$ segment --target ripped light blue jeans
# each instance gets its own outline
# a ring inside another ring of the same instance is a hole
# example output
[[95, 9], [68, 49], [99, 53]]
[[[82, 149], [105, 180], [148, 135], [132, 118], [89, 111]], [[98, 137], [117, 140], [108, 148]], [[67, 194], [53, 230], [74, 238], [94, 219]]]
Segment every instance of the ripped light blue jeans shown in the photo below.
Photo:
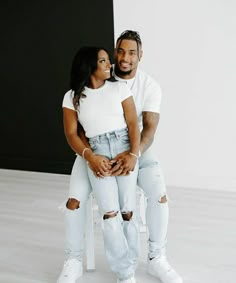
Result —
[[[160, 203], [160, 198], [167, 194], [166, 187], [160, 164], [152, 148], [151, 148], [142, 154], [139, 160], [138, 185], [143, 190], [147, 199], [147, 206], [146, 217], [149, 233], [149, 258], [158, 257], [165, 252], [169, 213], [168, 202], [164, 203]], [[92, 190], [88, 177], [86, 162], [79, 156], [77, 156], [72, 169], [69, 188], [68, 198], [73, 198], [80, 201], [80, 207], [74, 210], [66, 209], [65, 214], [65, 229], [66, 233], [65, 246], [65, 250], [66, 258], [76, 258], [81, 261], [83, 260], [84, 239], [86, 223], [86, 203]]]
[[[128, 279], [134, 275], [137, 263], [137, 259], [139, 252], [139, 234], [137, 222], [135, 219], [136, 195], [137, 178], [138, 170], [138, 163], [133, 171], [127, 176], [97, 178], [88, 166], [88, 176], [102, 217], [106, 214], [115, 213], [115, 216], [103, 220], [103, 229], [105, 253], [109, 264], [112, 271], [116, 273], [117, 277], [122, 280]], [[129, 150], [130, 146], [127, 128], [88, 139], [92, 150], [95, 154], [99, 154], [105, 156], [110, 159], [114, 158], [118, 154], [124, 151]], [[132, 212], [133, 216], [129, 221], [123, 221], [122, 213]]]

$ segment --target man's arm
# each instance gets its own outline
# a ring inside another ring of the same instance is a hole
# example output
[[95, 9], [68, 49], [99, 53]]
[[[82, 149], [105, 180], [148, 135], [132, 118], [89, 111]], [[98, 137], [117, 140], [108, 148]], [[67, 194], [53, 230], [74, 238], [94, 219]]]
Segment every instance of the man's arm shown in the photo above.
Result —
[[160, 114], [158, 113], [145, 111], [142, 113], [143, 129], [141, 132], [140, 149], [141, 153], [145, 152], [152, 144], [154, 139], [154, 136], [159, 122]]
[[[140, 146], [139, 147], [141, 153], [145, 152], [151, 145], [153, 143], [154, 137], [159, 121], [160, 114], [156, 112], [151, 112], [145, 111], [142, 113], [143, 117], [143, 129], [141, 132]], [[118, 161], [116, 165], [114, 166], [112, 170], [112, 176], [127, 175], [123, 173], [123, 167], [122, 167], [123, 163], [122, 161], [124, 152], [122, 153], [117, 155], [117, 156], [114, 160]]]

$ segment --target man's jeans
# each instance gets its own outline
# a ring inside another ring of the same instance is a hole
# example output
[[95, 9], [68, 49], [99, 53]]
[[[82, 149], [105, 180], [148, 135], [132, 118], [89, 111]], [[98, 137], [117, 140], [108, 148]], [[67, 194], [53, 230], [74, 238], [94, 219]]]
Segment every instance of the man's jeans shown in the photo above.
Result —
[[149, 235], [149, 252], [148, 256], [150, 259], [156, 257], [160, 256], [165, 253], [166, 241], [167, 234], [169, 213], [168, 202], [160, 203], [162, 197], [167, 195], [166, 187], [162, 170], [158, 161], [153, 153], [151, 149], [148, 149], [139, 159], [138, 186], [143, 190], [147, 199], [146, 222], [148, 227]]

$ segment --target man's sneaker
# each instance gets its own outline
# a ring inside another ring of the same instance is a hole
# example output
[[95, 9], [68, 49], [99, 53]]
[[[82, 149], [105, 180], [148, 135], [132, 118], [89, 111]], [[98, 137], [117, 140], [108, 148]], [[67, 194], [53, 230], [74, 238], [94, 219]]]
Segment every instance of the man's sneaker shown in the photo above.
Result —
[[125, 280], [121, 280], [117, 279], [117, 283], [136, 283], [136, 281], [134, 277], [132, 277], [130, 278]]
[[61, 273], [57, 281], [57, 283], [75, 283], [78, 278], [82, 276], [83, 272], [82, 262], [79, 261], [79, 260], [72, 258], [74, 259], [69, 259], [66, 261], [65, 262]]
[[152, 259], [153, 260], [148, 260], [147, 272], [152, 275], [156, 277], [161, 280], [162, 283], [183, 283], [183, 280], [177, 273], [169, 264], [167, 261], [166, 256], [162, 255], [161, 257]]

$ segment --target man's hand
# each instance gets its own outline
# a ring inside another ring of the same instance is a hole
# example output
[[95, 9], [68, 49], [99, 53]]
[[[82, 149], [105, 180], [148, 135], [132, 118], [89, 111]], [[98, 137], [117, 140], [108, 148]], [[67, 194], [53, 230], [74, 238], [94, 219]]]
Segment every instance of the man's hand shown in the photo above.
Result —
[[110, 161], [110, 163], [112, 166], [111, 171], [110, 169], [111, 175], [112, 176], [124, 176], [130, 174], [130, 172], [134, 170], [137, 159], [136, 157], [129, 154], [129, 151], [125, 151], [125, 152], [118, 154], [114, 159]]

